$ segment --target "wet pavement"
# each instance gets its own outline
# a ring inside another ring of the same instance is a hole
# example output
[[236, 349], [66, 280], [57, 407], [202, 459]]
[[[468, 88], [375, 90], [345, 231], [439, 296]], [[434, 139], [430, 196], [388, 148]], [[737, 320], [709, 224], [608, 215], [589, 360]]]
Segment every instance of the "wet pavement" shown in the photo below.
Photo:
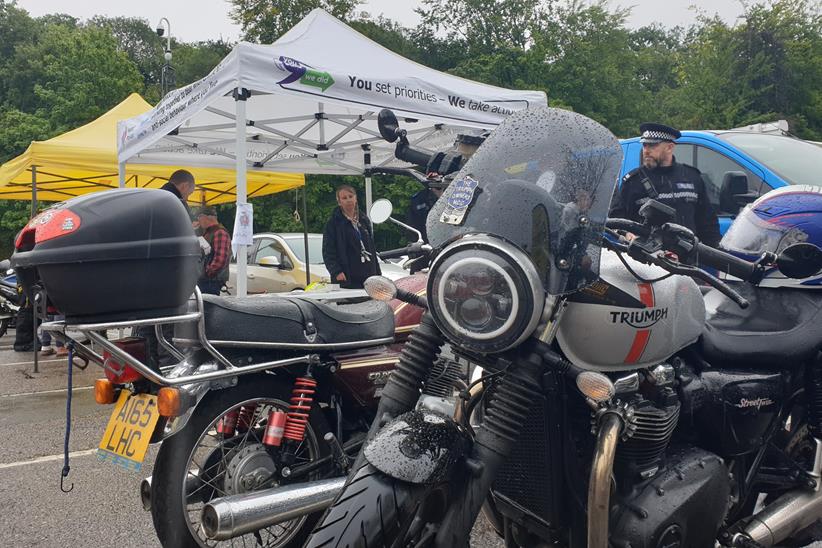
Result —
[[[73, 369], [71, 436], [69, 446], [71, 468], [65, 486], [74, 485], [70, 493], [63, 493], [60, 488], [66, 418], [66, 396], [68, 392], [68, 371], [66, 359], [40, 358], [38, 373], [34, 372], [32, 353], [20, 353], [12, 351], [13, 331], [0, 339], [0, 431], [4, 435], [0, 447], [0, 500], [4, 501], [0, 517], [0, 546], [31, 547], [159, 547], [151, 522], [150, 514], [142, 509], [139, 496], [139, 484], [144, 476], [150, 475], [157, 448], [151, 446], [145, 460], [143, 473], [134, 473], [97, 460], [95, 451], [113, 407], [95, 404], [92, 389], [94, 380], [103, 374], [99, 367], [91, 365], [84, 371]], [[471, 546], [483, 548], [495, 548], [503, 546], [484, 519], [473, 530]]]

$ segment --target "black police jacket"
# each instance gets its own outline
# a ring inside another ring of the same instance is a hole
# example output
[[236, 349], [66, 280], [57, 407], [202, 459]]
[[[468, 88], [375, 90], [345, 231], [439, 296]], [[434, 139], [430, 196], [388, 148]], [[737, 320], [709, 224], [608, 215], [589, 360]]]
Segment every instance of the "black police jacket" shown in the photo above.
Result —
[[408, 210], [406, 218], [408, 224], [419, 231], [421, 233], [423, 241], [428, 242], [426, 226], [427, 216], [431, 209], [438, 199], [436, 195], [429, 189], [424, 189], [411, 196]]
[[[675, 162], [671, 166], [649, 169], [640, 167], [626, 174], [620, 187], [615, 191], [609, 216], [617, 218], [625, 218], [641, 222], [639, 207], [651, 197], [676, 210], [676, 222], [692, 230], [703, 243], [715, 247], [721, 239], [716, 213], [709, 200], [701, 174], [697, 168]], [[646, 176], [651, 183], [657, 196], [650, 196], [643, 183]]]

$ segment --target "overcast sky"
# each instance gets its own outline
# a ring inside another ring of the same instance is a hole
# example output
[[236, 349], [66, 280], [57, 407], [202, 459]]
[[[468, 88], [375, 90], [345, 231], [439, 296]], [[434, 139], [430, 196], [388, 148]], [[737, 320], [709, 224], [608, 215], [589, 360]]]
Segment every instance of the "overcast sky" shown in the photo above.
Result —
[[[229, 41], [238, 41], [240, 34], [240, 28], [231, 22], [228, 16], [230, 4], [224, 0], [78, 0], [71, 2], [64, 0], [18, 0], [18, 5], [34, 16], [52, 13], [66, 13], [84, 20], [99, 14], [107, 16], [128, 16], [146, 18], [152, 26], [156, 26], [161, 17], [165, 17], [170, 21], [173, 38], [188, 42], [221, 38]], [[611, 6], [634, 7], [628, 24], [634, 28], [658, 21], [666, 26], [687, 25], [695, 20], [695, 12], [692, 6], [711, 14], [717, 13], [731, 25], [742, 11], [740, 0], [612, 0]], [[415, 26], [419, 19], [412, 10], [421, 3], [417, 0], [368, 0], [359, 8], [375, 16], [381, 13], [405, 26]], [[196, 14], [190, 11], [196, 5]]]

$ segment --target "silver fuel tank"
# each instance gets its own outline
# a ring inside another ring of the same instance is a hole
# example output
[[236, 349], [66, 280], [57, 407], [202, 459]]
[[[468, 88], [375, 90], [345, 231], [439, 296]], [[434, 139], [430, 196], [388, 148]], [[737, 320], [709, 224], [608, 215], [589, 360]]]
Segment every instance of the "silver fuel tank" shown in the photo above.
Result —
[[705, 308], [702, 295], [696, 283], [688, 277], [675, 275], [663, 279], [668, 273], [659, 267], [642, 264], [623, 256], [634, 272], [649, 282], [640, 281], [626, 269], [615, 253], [603, 250], [600, 269], [600, 279], [588, 288], [571, 296], [561, 321], [557, 337], [560, 347], [570, 361], [582, 368], [603, 371], [616, 371], [638, 369], [658, 364], [683, 348], [695, 342], [702, 333], [705, 320]]

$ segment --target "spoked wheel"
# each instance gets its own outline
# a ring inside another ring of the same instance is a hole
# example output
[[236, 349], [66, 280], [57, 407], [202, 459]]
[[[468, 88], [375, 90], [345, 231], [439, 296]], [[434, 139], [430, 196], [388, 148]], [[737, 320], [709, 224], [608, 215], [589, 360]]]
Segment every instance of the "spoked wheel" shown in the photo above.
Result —
[[[320, 515], [305, 516], [224, 541], [208, 540], [200, 516], [205, 504], [217, 498], [276, 487], [282, 484], [281, 467], [276, 454], [261, 442], [270, 410], [287, 410], [290, 386], [267, 376], [242, 383], [233, 388], [212, 393], [203, 400], [186, 426], [162, 444], [155, 466], [152, 483], [152, 516], [157, 534], [163, 546], [183, 548], [249, 546], [275, 548], [301, 545]], [[320, 439], [327, 429], [320, 413], [313, 409], [302, 444], [297, 446], [291, 468], [314, 461], [328, 453], [326, 446]], [[301, 482], [318, 478], [318, 472], [295, 480]], [[236, 416], [236, 425], [233, 429], [224, 427], [226, 422], [233, 422]]]
[[346, 486], [307, 542], [304, 548], [370, 548], [407, 547], [421, 548], [433, 546], [442, 519], [448, 507], [449, 493], [447, 484], [435, 486], [414, 485], [397, 480], [380, 472], [369, 463], [365, 463]]

